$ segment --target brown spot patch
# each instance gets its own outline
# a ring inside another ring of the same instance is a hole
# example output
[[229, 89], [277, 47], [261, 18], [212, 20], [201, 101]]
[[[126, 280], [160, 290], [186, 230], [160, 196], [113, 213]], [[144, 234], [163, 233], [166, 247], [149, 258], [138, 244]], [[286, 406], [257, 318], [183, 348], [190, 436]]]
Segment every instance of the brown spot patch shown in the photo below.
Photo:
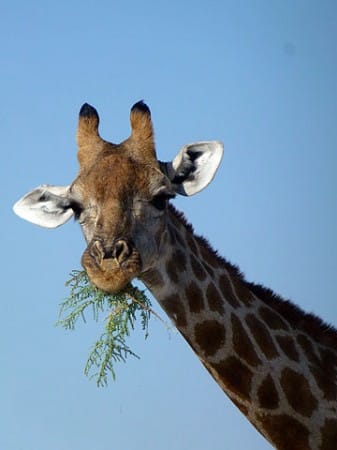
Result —
[[143, 281], [152, 286], [159, 287], [163, 286], [164, 285], [164, 281], [162, 276], [160, 272], [159, 271], [154, 269], [146, 273], [141, 277]]
[[204, 269], [200, 263], [198, 261], [192, 253], [190, 256], [190, 260], [191, 264], [194, 274], [198, 280], [203, 281], [206, 277], [206, 273]]
[[226, 337], [226, 334], [224, 326], [216, 320], [207, 320], [195, 326], [195, 338], [197, 343], [202, 350], [205, 356], [211, 356], [215, 354], [218, 350], [224, 346]]
[[241, 322], [236, 315], [232, 314], [231, 316], [232, 332], [232, 340], [234, 351], [243, 359], [250, 365], [255, 367], [261, 363], [261, 361], [258, 357], [256, 353], [252, 343]]
[[278, 415], [260, 415], [258, 419], [264, 431], [264, 435], [272, 442], [273, 446], [279, 450], [307, 450], [310, 448], [309, 443], [309, 432], [307, 428], [297, 420], [294, 418], [285, 414]]
[[241, 302], [247, 306], [251, 305], [253, 301], [253, 296], [249, 289], [245, 286], [240, 279], [236, 278], [232, 278], [233, 283], [236, 294], [239, 298]]
[[309, 384], [305, 377], [301, 374], [296, 372], [289, 368], [284, 368], [281, 374], [280, 382], [289, 404], [295, 411], [301, 414], [306, 417], [310, 417], [317, 406], [317, 400], [313, 395], [310, 388]]
[[191, 312], [194, 313], [198, 313], [205, 308], [203, 294], [201, 290], [195, 282], [191, 282], [185, 289], [185, 295], [188, 301], [189, 307]]
[[222, 315], [225, 313], [223, 301], [217, 288], [215, 287], [214, 283], [211, 282], [208, 286], [206, 291], [206, 295], [208, 302], [208, 304], [211, 310], [217, 312]]
[[311, 341], [307, 336], [303, 334], [299, 334], [297, 337], [298, 342], [302, 348], [309, 362], [315, 365], [320, 365], [320, 363], [319, 359], [316, 355]]
[[287, 324], [286, 323], [277, 312], [275, 312], [269, 308], [264, 306], [262, 306], [259, 310], [260, 317], [265, 321], [269, 328], [279, 330], [279, 329], [288, 330], [289, 328]]
[[176, 261], [172, 258], [166, 263], [166, 267], [167, 273], [169, 277], [172, 282], [177, 284], [179, 279], [179, 273], [177, 268]]
[[203, 260], [209, 264], [212, 267], [216, 269], [217, 268], [221, 265], [219, 259], [214, 252], [214, 251], [209, 248], [209, 244], [204, 240], [203, 239], [200, 243], [200, 250]]
[[321, 450], [336, 450], [337, 444], [337, 420], [335, 419], [327, 419], [324, 424], [321, 430], [321, 434], [322, 442], [320, 449]]
[[198, 255], [198, 251], [196, 243], [194, 237], [189, 234], [187, 234], [186, 238], [188, 245], [190, 249], [196, 256]]
[[330, 326], [316, 316], [306, 313], [298, 307], [289, 301], [285, 300], [266, 287], [252, 283], [247, 284], [252, 291], [265, 305], [272, 306], [273, 310], [278, 312], [290, 324], [291, 328], [308, 334], [312, 338], [314, 342], [319, 342], [323, 345], [333, 348], [337, 348], [337, 329]]
[[[168, 231], [166, 229], [162, 235], [162, 237], [163, 243], [168, 244], [170, 243], [170, 236]], [[160, 238], [159, 241], [160, 243]]]
[[241, 305], [240, 304], [236, 298], [234, 294], [231, 286], [230, 281], [226, 274], [222, 274], [219, 279], [219, 286], [224, 298], [224, 300], [228, 302], [232, 307], [237, 308]]
[[168, 229], [170, 241], [173, 247], [174, 246], [175, 246], [177, 242], [175, 228], [170, 225], [168, 225]]
[[212, 279], [213, 277], [214, 279], [215, 275], [213, 269], [207, 264], [205, 262], [203, 265], [206, 270]]
[[245, 282], [238, 276], [237, 272], [231, 269], [230, 274], [231, 274], [231, 278], [236, 294], [240, 301], [241, 302], [247, 306], [251, 305], [253, 301], [253, 297], [252, 293]]
[[337, 397], [337, 386], [335, 382], [336, 376], [331, 377], [329, 373], [320, 367], [313, 366], [309, 366], [318, 386], [321, 390], [326, 400], [336, 401]]
[[286, 356], [290, 359], [294, 361], [299, 362], [299, 354], [296, 348], [295, 342], [293, 338], [289, 336], [276, 336], [276, 339], [281, 349]]
[[257, 343], [261, 350], [268, 359], [276, 358], [279, 354], [273, 341], [269, 331], [263, 323], [252, 314], [248, 314], [246, 317], [246, 322], [250, 329]]
[[239, 359], [234, 356], [231, 356], [217, 364], [212, 365], [214, 369], [217, 373], [223, 384], [227, 389], [241, 398], [248, 401], [250, 397], [252, 378], [253, 375], [251, 370], [244, 365]]
[[186, 317], [186, 313], [180, 297], [176, 293], [165, 298], [162, 304], [168, 316], [174, 319], [177, 326], [178, 327], [185, 327], [187, 324]]
[[177, 270], [180, 272], [182, 272], [186, 270], [186, 261], [187, 263], [186, 257], [183, 251], [178, 249], [173, 252], [172, 259], [175, 262]]
[[[185, 242], [182, 236], [180, 231], [177, 229], [176, 228], [175, 237], [177, 242], [180, 246], [184, 248], [185, 246]], [[183, 229], [181, 226], [181, 230]]]
[[328, 349], [321, 349], [320, 352], [321, 361], [321, 366], [323, 366], [331, 375], [332, 376], [336, 375], [337, 363], [337, 356], [336, 352], [334, 352]]
[[178, 244], [182, 247], [184, 247], [184, 242], [180, 234], [179, 230], [177, 230], [174, 226], [168, 225], [168, 229], [170, 234], [170, 239], [173, 246], [174, 246], [177, 244]]
[[262, 382], [258, 389], [257, 393], [259, 402], [261, 407], [268, 409], [274, 409], [278, 407], [279, 403], [279, 397], [273, 380], [271, 375], [267, 375]]

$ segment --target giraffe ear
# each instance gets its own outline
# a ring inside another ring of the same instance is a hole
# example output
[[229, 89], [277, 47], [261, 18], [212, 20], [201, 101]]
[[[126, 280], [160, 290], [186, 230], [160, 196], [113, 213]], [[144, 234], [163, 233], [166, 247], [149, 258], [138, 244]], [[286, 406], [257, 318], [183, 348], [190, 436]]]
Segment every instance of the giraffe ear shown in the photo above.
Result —
[[63, 224], [72, 217], [73, 213], [70, 200], [68, 198], [69, 186], [61, 186], [41, 185], [28, 193], [17, 202], [13, 207], [14, 212], [20, 217], [34, 224], [47, 228], [55, 228]]
[[190, 196], [199, 192], [207, 186], [212, 180], [220, 164], [223, 153], [223, 144], [218, 141], [203, 141], [185, 145], [179, 152], [171, 163], [162, 163], [161, 166], [165, 174], [169, 177], [176, 192], [181, 195]]

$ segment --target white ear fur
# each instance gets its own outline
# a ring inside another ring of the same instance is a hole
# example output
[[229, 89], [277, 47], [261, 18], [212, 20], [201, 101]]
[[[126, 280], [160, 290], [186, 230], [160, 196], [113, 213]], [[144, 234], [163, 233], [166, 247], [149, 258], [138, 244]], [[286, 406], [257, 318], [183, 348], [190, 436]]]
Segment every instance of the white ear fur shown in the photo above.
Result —
[[62, 225], [72, 217], [73, 213], [68, 198], [69, 186], [63, 186], [41, 185], [28, 193], [17, 202], [13, 207], [14, 212], [20, 217], [34, 224], [47, 228], [55, 228]]
[[212, 180], [220, 164], [223, 153], [223, 144], [218, 141], [203, 141], [185, 145], [179, 152], [171, 164], [166, 165], [166, 171], [177, 193], [188, 196], [194, 195], [206, 187]]

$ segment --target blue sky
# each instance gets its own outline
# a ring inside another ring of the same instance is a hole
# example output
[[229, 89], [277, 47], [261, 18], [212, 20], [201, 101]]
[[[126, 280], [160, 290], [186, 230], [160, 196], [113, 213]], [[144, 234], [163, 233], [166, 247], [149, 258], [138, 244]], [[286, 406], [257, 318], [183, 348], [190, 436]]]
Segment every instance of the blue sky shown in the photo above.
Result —
[[[184, 143], [216, 138], [224, 142], [225, 156], [214, 183], [196, 197], [175, 199], [176, 206], [184, 211], [198, 233], [205, 235], [220, 253], [241, 267], [249, 280], [264, 283], [280, 294], [337, 326], [336, 297], [337, 248], [336, 229], [337, 207], [337, 53], [336, 2], [303, 0], [263, 1], [101, 1], [71, 0], [66, 2], [3, 0], [0, 6], [0, 36], [1, 92], [0, 129], [3, 160], [1, 166], [2, 264], [0, 408], [0, 448], [6, 450], [104, 450], [113, 449], [138, 450], [235, 449], [266, 449], [270, 448], [220, 390], [181, 337], [153, 318], [147, 342], [137, 331], [129, 343], [142, 358], [117, 367], [117, 381], [100, 390], [82, 374], [88, 350], [102, 328], [100, 324], [79, 325], [73, 334], [54, 327], [59, 304], [68, 292], [64, 285], [70, 271], [79, 267], [84, 241], [77, 225], [71, 222], [58, 230], [44, 230], [18, 219], [11, 211], [12, 204], [28, 190], [42, 183], [66, 184], [77, 175], [75, 134], [78, 112], [83, 102], [92, 103], [100, 112], [102, 137], [119, 143], [129, 134], [129, 107], [143, 98], [152, 110], [158, 154], [162, 160], [170, 160]], [[156, 312], [165, 315], [153, 301]]]

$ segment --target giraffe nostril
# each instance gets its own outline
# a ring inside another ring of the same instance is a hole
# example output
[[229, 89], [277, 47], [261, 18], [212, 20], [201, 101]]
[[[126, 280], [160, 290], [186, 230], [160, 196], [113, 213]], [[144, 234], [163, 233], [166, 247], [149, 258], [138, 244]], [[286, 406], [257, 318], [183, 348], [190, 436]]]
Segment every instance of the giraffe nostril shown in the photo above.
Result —
[[132, 247], [129, 242], [123, 239], [116, 241], [113, 251], [113, 257], [117, 259], [120, 264], [127, 260], [131, 255], [132, 253]]

